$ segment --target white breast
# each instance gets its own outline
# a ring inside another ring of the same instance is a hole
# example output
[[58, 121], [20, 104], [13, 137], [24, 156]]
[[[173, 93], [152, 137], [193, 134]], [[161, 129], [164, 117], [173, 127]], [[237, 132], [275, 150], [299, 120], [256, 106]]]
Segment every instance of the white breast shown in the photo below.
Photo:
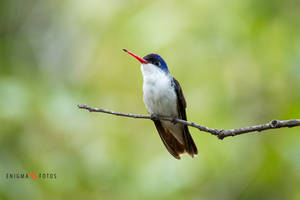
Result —
[[167, 116], [174, 117], [178, 117], [177, 106], [177, 96], [173, 87], [172, 86], [172, 78], [170, 74], [167, 74], [157, 67], [151, 64], [142, 64], [141, 69], [143, 76], [144, 81], [143, 84], [143, 96], [144, 102], [149, 113], [152, 114]]

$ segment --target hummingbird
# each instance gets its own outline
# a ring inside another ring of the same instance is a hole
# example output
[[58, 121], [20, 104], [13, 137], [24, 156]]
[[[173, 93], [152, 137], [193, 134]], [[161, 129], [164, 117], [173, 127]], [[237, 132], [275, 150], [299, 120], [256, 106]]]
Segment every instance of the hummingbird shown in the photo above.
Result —
[[176, 123], [168, 121], [160, 120], [157, 117], [161, 116], [180, 119], [187, 120], [186, 111], [186, 101], [181, 87], [179, 83], [170, 73], [166, 63], [160, 55], [151, 53], [142, 58], [127, 50], [122, 50], [137, 59], [141, 64], [141, 69], [143, 77], [143, 99], [146, 107], [151, 116], [157, 116], [153, 120], [160, 137], [168, 152], [177, 159], [180, 159], [180, 154], [187, 153], [192, 157], [193, 157], [199, 153], [196, 146], [189, 131], [188, 126], [180, 123]]

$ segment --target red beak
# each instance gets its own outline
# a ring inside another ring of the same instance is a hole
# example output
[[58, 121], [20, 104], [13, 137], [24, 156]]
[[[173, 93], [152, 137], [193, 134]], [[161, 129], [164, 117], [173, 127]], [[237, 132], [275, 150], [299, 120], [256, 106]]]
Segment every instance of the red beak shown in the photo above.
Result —
[[124, 51], [135, 58], [141, 63], [144, 64], [148, 63], [148, 61], [140, 57], [125, 49], [122, 50]]

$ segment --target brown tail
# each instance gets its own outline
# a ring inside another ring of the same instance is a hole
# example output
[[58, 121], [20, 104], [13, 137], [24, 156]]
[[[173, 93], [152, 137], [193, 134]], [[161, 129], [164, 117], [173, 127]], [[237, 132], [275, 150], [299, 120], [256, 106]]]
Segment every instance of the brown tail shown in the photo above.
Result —
[[176, 159], [180, 159], [180, 154], [187, 152], [187, 153], [193, 157], [198, 153], [196, 146], [190, 134], [187, 126], [184, 126], [183, 134], [184, 144], [181, 144], [169, 130], [164, 128], [159, 120], [153, 120], [155, 124], [157, 130], [165, 146], [171, 155], [173, 155]]

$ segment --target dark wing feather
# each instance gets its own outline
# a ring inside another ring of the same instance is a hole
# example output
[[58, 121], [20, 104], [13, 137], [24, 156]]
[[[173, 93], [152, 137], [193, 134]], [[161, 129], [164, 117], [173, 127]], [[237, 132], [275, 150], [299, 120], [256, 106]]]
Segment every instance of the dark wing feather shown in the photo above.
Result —
[[[174, 77], [173, 80], [175, 91], [177, 95], [177, 109], [179, 114], [179, 118], [185, 120], [187, 120], [186, 111], [185, 111], [187, 104], [186, 106], [186, 102], [183, 92], [179, 83]], [[197, 148], [189, 132], [187, 125], [184, 125], [184, 132], [183, 136], [185, 144], [186, 150], [192, 157], [196, 154], [198, 153]]]

